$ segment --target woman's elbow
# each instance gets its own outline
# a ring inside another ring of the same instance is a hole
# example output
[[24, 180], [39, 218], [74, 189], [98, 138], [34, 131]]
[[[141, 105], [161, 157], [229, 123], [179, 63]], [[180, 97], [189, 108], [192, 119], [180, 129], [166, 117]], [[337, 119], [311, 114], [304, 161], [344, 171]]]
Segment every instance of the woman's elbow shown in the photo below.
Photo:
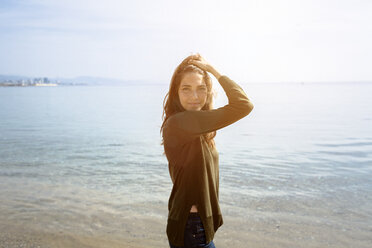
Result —
[[253, 103], [248, 100], [244, 105], [244, 109], [243, 113], [244, 111], [244, 116], [246, 116], [252, 111], [254, 107]]

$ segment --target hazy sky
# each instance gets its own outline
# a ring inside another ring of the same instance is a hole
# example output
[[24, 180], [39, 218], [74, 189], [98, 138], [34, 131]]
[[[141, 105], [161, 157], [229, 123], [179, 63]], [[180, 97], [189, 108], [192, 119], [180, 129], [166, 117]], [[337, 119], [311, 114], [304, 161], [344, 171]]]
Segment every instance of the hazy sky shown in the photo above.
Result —
[[372, 80], [372, 0], [288, 0], [284, 1], [276, 0], [239, 1], [193, 0], [184, 1], [168, 0], [104, 0], [32, 0], [16, 1], [0, 0], [0, 74], [12, 74], [30, 76], [64, 77], [89, 76], [160, 81], [164, 80], [168, 82], [175, 67], [183, 58], [194, 52], [199, 52], [219, 70], [237, 80], [245, 82], [278, 81], [339, 81]]

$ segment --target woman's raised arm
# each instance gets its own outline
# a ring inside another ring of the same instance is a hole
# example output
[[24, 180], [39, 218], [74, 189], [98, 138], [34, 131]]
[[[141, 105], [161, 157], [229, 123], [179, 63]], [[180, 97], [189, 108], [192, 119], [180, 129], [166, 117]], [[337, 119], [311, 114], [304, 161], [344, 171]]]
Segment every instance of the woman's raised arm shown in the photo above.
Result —
[[208, 133], [222, 128], [235, 122], [247, 115], [252, 111], [253, 105], [246, 95], [242, 88], [232, 80], [225, 76], [219, 76], [218, 80], [227, 95], [229, 103], [223, 107], [217, 109], [194, 111], [185, 111], [172, 115], [167, 121], [164, 127], [163, 138], [165, 140], [169, 138], [173, 140], [176, 138], [178, 145], [193, 139], [204, 133]]

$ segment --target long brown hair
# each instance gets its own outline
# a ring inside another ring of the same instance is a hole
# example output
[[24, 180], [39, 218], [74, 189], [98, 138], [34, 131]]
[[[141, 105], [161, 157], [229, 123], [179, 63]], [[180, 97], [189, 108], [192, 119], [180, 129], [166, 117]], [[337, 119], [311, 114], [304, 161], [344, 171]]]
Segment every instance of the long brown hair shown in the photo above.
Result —
[[[195, 59], [193, 55], [190, 55], [183, 60], [178, 66], [175, 70], [170, 83], [169, 90], [164, 99], [163, 104], [163, 112], [162, 117], [163, 121], [160, 132], [163, 133], [163, 128], [166, 122], [170, 116], [179, 112], [185, 111], [180, 102], [178, 94], [178, 90], [180, 85], [181, 80], [186, 73], [194, 72], [198, 73], [203, 76], [203, 80], [206, 85], [207, 89], [207, 97], [205, 105], [203, 106], [201, 110], [209, 110], [213, 108], [213, 101], [212, 82], [210, 77], [207, 72], [193, 65], [188, 63], [191, 59]], [[215, 147], [214, 138], [216, 135], [216, 131], [211, 132], [203, 134], [206, 141], [210, 147]], [[164, 145], [164, 139], [162, 143]]]

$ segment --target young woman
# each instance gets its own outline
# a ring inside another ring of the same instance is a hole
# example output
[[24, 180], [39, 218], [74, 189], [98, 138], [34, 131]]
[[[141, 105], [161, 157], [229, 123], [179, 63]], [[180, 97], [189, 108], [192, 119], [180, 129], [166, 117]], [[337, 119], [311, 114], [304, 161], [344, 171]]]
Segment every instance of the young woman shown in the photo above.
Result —
[[[167, 234], [169, 242], [171, 248], [178, 247], [214, 247], [213, 240], [214, 234], [223, 222], [218, 200], [219, 194], [219, 170], [218, 153], [215, 147], [214, 138], [217, 130], [233, 123], [252, 112], [253, 106], [240, 86], [226, 76], [222, 76], [218, 71], [198, 54], [187, 57], [176, 69], [171, 80], [169, 91], [164, 100], [163, 123], [161, 128], [165, 153], [169, 163], [169, 171], [173, 186], [168, 205], [169, 210], [167, 228]], [[212, 109], [212, 83], [208, 73], [216, 77], [226, 94], [229, 102], [226, 106], [216, 109]]]

